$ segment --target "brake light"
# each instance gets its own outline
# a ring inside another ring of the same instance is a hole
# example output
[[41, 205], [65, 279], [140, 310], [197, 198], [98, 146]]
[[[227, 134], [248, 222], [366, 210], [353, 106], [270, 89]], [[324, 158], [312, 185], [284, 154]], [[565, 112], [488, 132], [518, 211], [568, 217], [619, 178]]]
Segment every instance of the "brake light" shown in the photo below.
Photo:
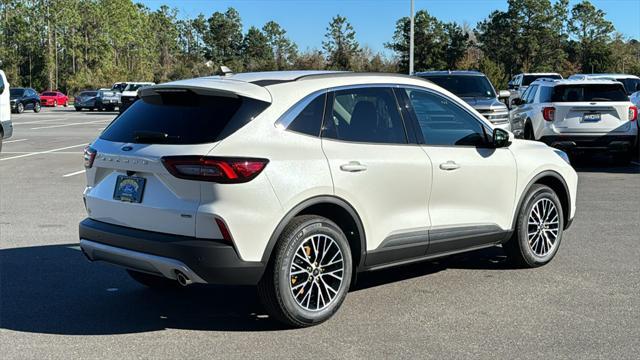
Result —
[[201, 156], [171, 156], [162, 158], [162, 162], [169, 172], [176, 177], [184, 179], [214, 182], [219, 183], [244, 183], [249, 181], [256, 177], [265, 167], [268, 163], [268, 159], [243, 158], [205, 157]]
[[542, 112], [543, 114], [543, 118], [547, 121], [554, 121], [556, 108], [552, 107], [545, 107]]
[[87, 145], [84, 149], [84, 157], [83, 155], [84, 161], [84, 165], [87, 169], [91, 168], [94, 162], [95, 158], [97, 154], [97, 150], [96, 150], [89, 145]]
[[638, 118], [638, 108], [635, 106], [630, 106], [628, 111], [628, 115], [629, 121], [636, 121]]

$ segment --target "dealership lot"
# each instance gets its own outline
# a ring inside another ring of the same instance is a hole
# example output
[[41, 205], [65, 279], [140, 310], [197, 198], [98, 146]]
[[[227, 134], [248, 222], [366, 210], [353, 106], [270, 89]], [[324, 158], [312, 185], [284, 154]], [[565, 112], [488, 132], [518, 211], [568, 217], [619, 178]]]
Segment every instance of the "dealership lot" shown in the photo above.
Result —
[[46, 109], [39, 114], [29, 112], [14, 116], [14, 136], [5, 143], [0, 158], [0, 343], [4, 358], [130, 358], [134, 357], [289, 358], [297, 354], [322, 358], [467, 358], [474, 357], [513, 358], [636, 358], [640, 345], [640, 251], [637, 240], [640, 229], [640, 168], [637, 162], [627, 167], [613, 167], [606, 158], [584, 159], [579, 168], [578, 210], [574, 224], [565, 235], [557, 258], [545, 267], [532, 270], [511, 269], [504, 263], [501, 248], [491, 249], [442, 260], [363, 275], [336, 316], [321, 326], [299, 330], [287, 330], [265, 317], [253, 288], [241, 287], [196, 286], [171, 293], [152, 292], [133, 282], [122, 270], [106, 265], [90, 265], [78, 250], [77, 223], [85, 216], [81, 196], [85, 182], [82, 165], [82, 148], [114, 118], [116, 113], [90, 112], [77, 113], [71, 108]]

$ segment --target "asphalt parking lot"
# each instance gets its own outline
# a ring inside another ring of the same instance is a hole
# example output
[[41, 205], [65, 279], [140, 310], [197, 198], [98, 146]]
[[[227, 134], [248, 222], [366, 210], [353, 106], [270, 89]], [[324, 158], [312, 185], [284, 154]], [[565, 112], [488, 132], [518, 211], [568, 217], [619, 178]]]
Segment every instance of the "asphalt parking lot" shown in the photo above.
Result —
[[0, 345], [2, 358], [225, 358], [505, 358], [637, 359], [640, 352], [640, 165], [637, 161], [628, 167], [615, 167], [605, 158], [584, 159], [579, 167], [578, 212], [555, 260], [544, 268], [524, 270], [508, 268], [500, 248], [363, 275], [336, 316], [323, 325], [301, 330], [285, 330], [265, 316], [252, 287], [195, 286], [170, 293], [149, 291], [128, 278], [125, 272], [112, 266], [88, 263], [78, 249], [77, 224], [85, 215], [81, 197], [85, 181], [82, 164], [82, 149], [115, 117], [116, 113], [90, 112], [77, 113], [71, 108], [59, 108], [14, 115], [14, 136], [4, 143], [0, 161]]

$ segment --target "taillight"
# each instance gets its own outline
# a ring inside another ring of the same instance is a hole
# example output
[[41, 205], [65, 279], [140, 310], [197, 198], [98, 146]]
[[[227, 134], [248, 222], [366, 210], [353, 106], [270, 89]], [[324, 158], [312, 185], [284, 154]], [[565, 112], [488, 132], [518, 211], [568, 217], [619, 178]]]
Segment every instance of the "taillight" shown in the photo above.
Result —
[[214, 182], [219, 183], [242, 183], [250, 181], [254, 178], [264, 169], [268, 162], [268, 159], [243, 158], [207, 157], [197, 156], [171, 156], [162, 158], [162, 162], [169, 172], [176, 177], [185, 179]]
[[638, 118], [638, 108], [635, 106], [630, 106], [628, 111], [628, 115], [629, 121], [636, 121]]
[[545, 107], [542, 112], [543, 114], [543, 118], [547, 121], [554, 121], [556, 108], [552, 107]]
[[97, 150], [96, 150], [89, 145], [87, 145], [84, 149], [84, 165], [86, 169], [91, 168], [94, 162], [95, 158], [97, 154]]

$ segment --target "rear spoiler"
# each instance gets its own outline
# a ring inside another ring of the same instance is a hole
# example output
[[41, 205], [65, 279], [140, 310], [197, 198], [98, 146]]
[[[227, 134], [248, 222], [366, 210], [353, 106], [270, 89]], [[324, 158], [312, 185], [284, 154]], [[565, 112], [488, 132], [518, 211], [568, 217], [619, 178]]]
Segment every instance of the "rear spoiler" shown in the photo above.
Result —
[[152, 86], [141, 89], [139, 92], [140, 97], [151, 96], [170, 91], [190, 90], [198, 94], [212, 96], [218, 96], [231, 97], [235, 98], [240, 97], [250, 98], [264, 102], [271, 103], [272, 99], [271, 95], [267, 89], [261, 86], [247, 82], [225, 78], [201, 78], [176, 81]]

